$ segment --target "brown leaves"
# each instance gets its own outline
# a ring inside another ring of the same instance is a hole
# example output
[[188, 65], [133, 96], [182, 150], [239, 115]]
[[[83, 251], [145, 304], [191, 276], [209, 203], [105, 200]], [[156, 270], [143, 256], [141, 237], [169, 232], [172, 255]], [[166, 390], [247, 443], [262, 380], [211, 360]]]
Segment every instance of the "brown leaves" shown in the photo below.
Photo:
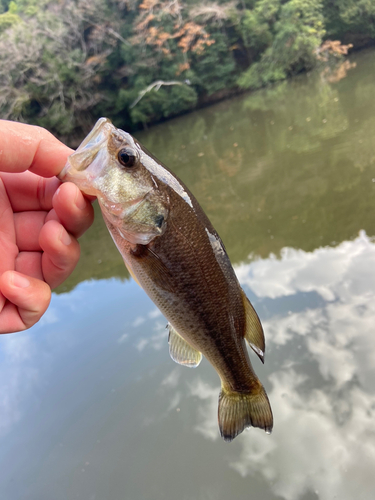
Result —
[[317, 56], [318, 60], [324, 61], [328, 61], [330, 56], [339, 57], [343, 56], [348, 54], [349, 49], [353, 47], [352, 43], [347, 45], [342, 45], [339, 40], [331, 41], [333, 40], [326, 40], [317, 50]]
[[179, 40], [178, 45], [182, 50], [183, 54], [190, 50], [199, 54], [203, 52], [205, 44], [208, 46], [216, 42], [214, 40], [209, 38], [209, 36], [205, 31], [203, 27], [195, 23], [190, 21], [183, 25], [180, 30], [176, 33], [175, 37], [180, 37], [180, 42]]
[[144, 0], [140, 6], [139, 5], [139, 9], [144, 10], [150, 11], [151, 10], [159, 3], [159, 0]]
[[[177, 0], [144, 0], [139, 7], [140, 13], [135, 23], [136, 36], [132, 38], [132, 44], [135, 45], [145, 43], [158, 49], [165, 55], [171, 54], [172, 48], [169, 42], [172, 40], [178, 40], [177, 46], [181, 49], [183, 54], [191, 51], [199, 54], [203, 52], [205, 46], [208, 46], [216, 42], [209, 35], [201, 25], [192, 21], [184, 21], [182, 16], [184, 6]], [[178, 74], [188, 68], [179, 68]]]
[[176, 73], [176, 76], [179, 76], [181, 73], [190, 69], [190, 65], [189, 62], [186, 61], [178, 66], [178, 69]]

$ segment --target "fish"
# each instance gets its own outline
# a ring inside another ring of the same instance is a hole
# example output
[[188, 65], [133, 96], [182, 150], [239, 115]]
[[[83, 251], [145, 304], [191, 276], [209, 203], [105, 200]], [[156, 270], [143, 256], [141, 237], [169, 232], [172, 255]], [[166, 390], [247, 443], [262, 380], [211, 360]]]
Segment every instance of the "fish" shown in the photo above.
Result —
[[246, 342], [264, 363], [265, 343], [263, 329], [258, 316], [239, 283], [221, 239], [192, 193], [175, 175], [128, 133], [115, 127], [108, 118], [99, 118], [93, 129], [69, 158], [59, 177], [64, 182], [74, 182], [83, 193], [97, 197], [107, 227], [131, 275], [147, 294], [167, 319], [169, 332], [168, 342], [170, 357], [180, 365], [192, 368], [199, 366], [203, 355], [211, 363], [221, 380], [218, 408], [218, 423], [221, 436], [226, 441], [230, 442], [247, 427], [258, 427], [271, 434], [273, 423], [272, 410], [265, 390], [254, 371], [248, 353]]

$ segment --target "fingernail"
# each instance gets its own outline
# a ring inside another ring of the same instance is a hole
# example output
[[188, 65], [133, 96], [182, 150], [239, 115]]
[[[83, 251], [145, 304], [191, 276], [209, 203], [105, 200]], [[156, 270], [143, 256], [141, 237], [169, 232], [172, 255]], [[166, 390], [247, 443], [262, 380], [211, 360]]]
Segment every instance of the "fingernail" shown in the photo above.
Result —
[[26, 278], [16, 273], [13, 273], [12, 278], [12, 282], [13, 286], [22, 288], [26, 288], [30, 285], [30, 281]]
[[76, 196], [75, 203], [77, 207], [81, 210], [82, 210], [86, 208], [86, 201], [82, 194], [78, 191]]
[[60, 236], [60, 240], [63, 244], [67, 246], [70, 245], [71, 241], [72, 241], [69, 235], [65, 229], [63, 227], [61, 230]]
[[61, 185], [60, 185], [53, 195], [52, 201], [53, 205], [54, 205], [56, 198], [57, 197], [58, 197], [61, 187]]

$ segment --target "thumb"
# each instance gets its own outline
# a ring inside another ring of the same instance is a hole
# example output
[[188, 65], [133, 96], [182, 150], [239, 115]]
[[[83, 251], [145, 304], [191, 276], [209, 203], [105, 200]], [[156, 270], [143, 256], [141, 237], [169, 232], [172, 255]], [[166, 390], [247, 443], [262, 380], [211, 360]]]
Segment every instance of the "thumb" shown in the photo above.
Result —
[[7, 271], [0, 276], [0, 333], [11, 333], [24, 330], [32, 326], [37, 323], [48, 308], [51, 298], [51, 289], [45, 282], [14, 271]]

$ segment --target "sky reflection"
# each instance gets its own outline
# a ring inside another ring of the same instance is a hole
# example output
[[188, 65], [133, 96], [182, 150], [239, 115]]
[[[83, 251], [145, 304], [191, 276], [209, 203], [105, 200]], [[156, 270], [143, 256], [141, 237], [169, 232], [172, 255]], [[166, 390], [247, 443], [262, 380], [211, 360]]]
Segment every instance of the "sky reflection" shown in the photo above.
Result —
[[[2, 338], [0, 372], [2, 383], [0, 397], [0, 465], [3, 471], [0, 488], [15, 500], [26, 498], [23, 486], [14, 487], [14, 478], [21, 475], [26, 485], [38, 473], [46, 479], [34, 482], [33, 498], [50, 498], [57, 481], [62, 489], [59, 498], [68, 498], [78, 490], [87, 498], [90, 491], [138, 492], [142, 481], [137, 470], [145, 470], [151, 479], [145, 481], [145, 498], [163, 498], [153, 491], [163, 491], [162, 480], [169, 472], [176, 477], [168, 486], [169, 498], [174, 497], [184, 481], [180, 473], [182, 447], [186, 467], [193, 463], [196, 449], [200, 450], [201, 460], [216, 471], [215, 478], [198, 466], [194, 480], [199, 483], [199, 493], [193, 498], [205, 498], [215, 484], [221, 485], [211, 498], [222, 499], [221, 488], [229, 494], [235, 483], [236, 498], [243, 498], [250, 485], [262, 498], [296, 500], [310, 494], [323, 500], [359, 498], [365, 500], [372, 498], [374, 487], [373, 467], [375, 456], [375, 349], [373, 338], [375, 319], [374, 273], [375, 243], [362, 231], [356, 239], [309, 252], [288, 248], [283, 249], [279, 258], [274, 255], [238, 265], [235, 271], [259, 313], [266, 333], [267, 351], [264, 366], [250, 353], [256, 371], [266, 386], [275, 415], [275, 428], [271, 436], [253, 428], [245, 432], [230, 446], [220, 440], [217, 423], [218, 377], [205, 359], [197, 370], [187, 370], [173, 363], [168, 354], [166, 321], [140, 288], [134, 282], [115, 279], [84, 282], [67, 294], [54, 295], [50, 310], [44, 319], [31, 331]], [[159, 451], [167, 449], [164, 464], [158, 460]], [[83, 476], [91, 467], [97, 474]], [[113, 471], [114, 456], [117, 464]]]
[[229, 500], [317, 500], [372, 500], [374, 493], [375, 434], [374, 427], [375, 397], [375, 242], [367, 235], [374, 235], [375, 189], [373, 69], [374, 51], [355, 56], [357, 65], [344, 80], [328, 85], [319, 74], [303, 75], [289, 82], [230, 100], [166, 123], [138, 135], [140, 140], [191, 188], [221, 236], [234, 263], [242, 285], [260, 315], [266, 334], [266, 362], [263, 366], [252, 351], [249, 355], [270, 397], [276, 422], [271, 436], [255, 428], [240, 435], [229, 445], [220, 438], [217, 423], [218, 375], [204, 358], [197, 370], [186, 370], [169, 359], [166, 321], [143, 291], [130, 279], [97, 209], [95, 224], [81, 239], [82, 258], [74, 273], [53, 296], [51, 306], [40, 323], [25, 333], [0, 337], [0, 500], [27, 500], [89, 500]]
[[[336, 247], [319, 248], [310, 253], [289, 248], [283, 250], [279, 259], [274, 256], [238, 266], [236, 272], [242, 284], [256, 294], [260, 304], [268, 298], [268, 317], [263, 323], [266, 335], [268, 353], [266, 364], [272, 389], [268, 391], [275, 417], [275, 427], [272, 436], [251, 430], [240, 437], [241, 451], [237, 459], [231, 460], [229, 465], [243, 477], [262, 475], [271, 483], [274, 494], [288, 500], [300, 499], [306, 492], [313, 492], [322, 500], [362, 498], [372, 498], [374, 487], [375, 432], [374, 428], [375, 406], [375, 350], [374, 341], [375, 307], [374, 279], [375, 243], [362, 231], [355, 240], [343, 242]], [[199, 432], [209, 439], [215, 439], [214, 416], [216, 409], [217, 389], [197, 380], [191, 393], [205, 401], [198, 408]], [[316, 307], [306, 306], [297, 311], [272, 314], [272, 303], [278, 312], [277, 301], [286, 296], [294, 296], [297, 303], [300, 293], [317, 293], [324, 301]]]

